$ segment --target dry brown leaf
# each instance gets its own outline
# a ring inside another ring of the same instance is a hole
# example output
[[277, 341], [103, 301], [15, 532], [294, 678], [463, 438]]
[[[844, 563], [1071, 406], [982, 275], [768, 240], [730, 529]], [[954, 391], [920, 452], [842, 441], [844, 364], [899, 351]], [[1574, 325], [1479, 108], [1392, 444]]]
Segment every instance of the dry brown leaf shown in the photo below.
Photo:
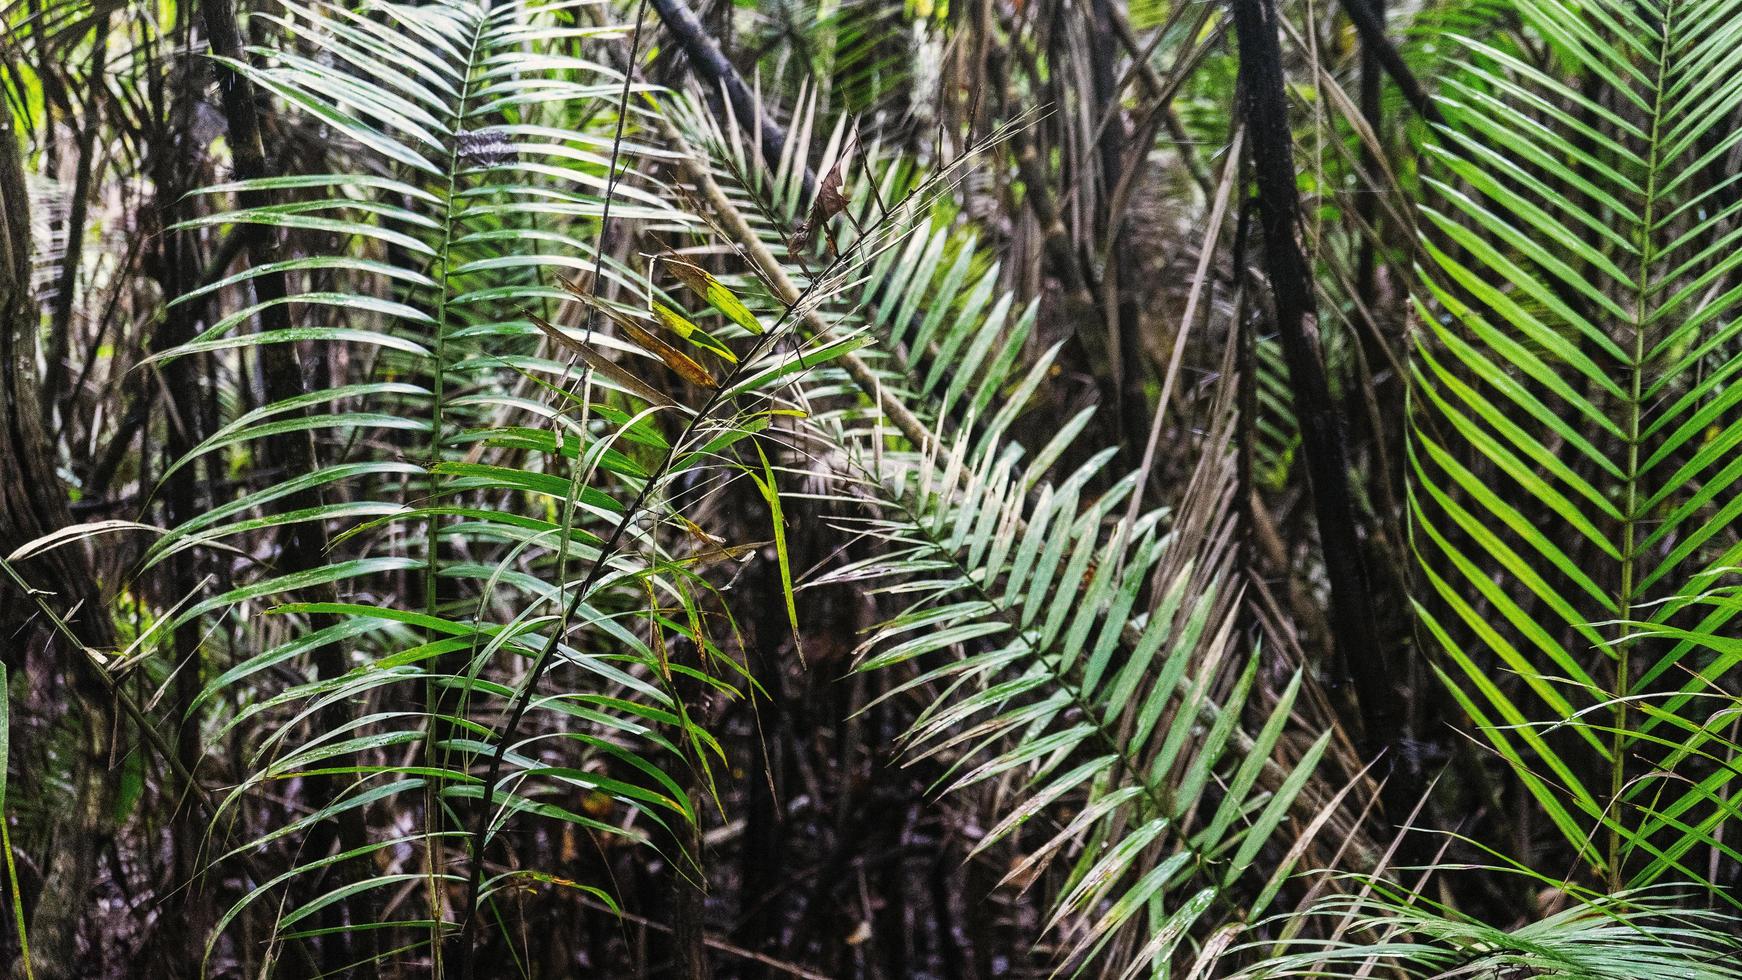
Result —
[[[843, 192], [843, 168], [847, 159], [847, 153], [843, 152], [830, 170], [818, 184], [812, 208], [807, 217], [795, 230], [791, 244], [792, 249], [796, 251], [804, 248], [819, 229], [825, 229], [829, 220], [846, 210], [848, 201]], [[832, 234], [827, 241], [831, 255], [836, 251]]]
[[569, 336], [545, 319], [526, 310], [525, 315], [548, 337], [559, 346], [576, 354], [590, 367], [631, 394], [651, 404], [663, 407], [681, 407], [676, 402], [589, 346]]
[[605, 316], [618, 326], [627, 338], [656, 357], [691, 383], [712, 390], [718, 388], [718, 383], [707, 369], [690, 357], [643, 328], [624, 312], [576, 288], [573, 283], [563, 279], [563, 284], [581, 303]]
[[617, 322], [630, 340], [657, 357], [669, 367], [693, 384], [712, 390], [718, 388], [718, 383], [707, 369], [690, 357], [651, 333], [624, 318]]

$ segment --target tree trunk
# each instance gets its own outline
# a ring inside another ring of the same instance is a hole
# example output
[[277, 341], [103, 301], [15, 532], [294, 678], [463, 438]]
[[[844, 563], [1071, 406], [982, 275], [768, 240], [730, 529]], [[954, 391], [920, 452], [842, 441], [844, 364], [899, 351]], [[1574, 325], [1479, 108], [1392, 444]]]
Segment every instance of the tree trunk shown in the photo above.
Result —
[[1360, 543], [1341, 422], [1331, 396], [1320, 349], [1313, 276], [1297, 237], [1301, 222], [1275, 9], [1270, 0], [1237, 0], [1233, 5], [1240, 64], [1240, 86], [1251, 145], [1265, 270], [1274, 302], [1276, 325], [1290, 377], [1291, 392], [1301, 434], [1304, 465], [1314, 507], [1330, 589], [1335, 679], [1352, 678], [1359, 706], [1365, 744], [1370, 750], [1390, 746], [1401, 736], [1401, 700], [1392, 689], [1393, 665], [1387, 663], [1374, 629], [1376, 614]]
[[[53, 723], [73, 726], [77, 755], [71, 810], [57, 824], [41, 895], [28, 921], [33, 973], [40, 980], [79, 977], [77, 932], [101, 851], [112, 830], [113, 791], [107, 777], [109, 736], [113, 722], [111, 702], [82, 649], [71, 649], [66, 639], [49, 631], [32, 602], [13, 593], [10, 581], [0, 585], [0, 635], [32, 637], [26, 646], [43, 648], [51, 677], [32, 677], [33, 686], [63, 688], [69, 695], [56, 700], [67, 709]], [[0, 475], [0, 554], [10, 553], [21, 544], [72, 523], [41, 415], [41, 386], [35, 371], [40, 314], [30, 294], [30, 209], [10, 113], [0, 116], [0, 347]], [[102, 649], [114, 646], [112, 625], [83, 550], [67, 546], [27, 561], [18, 571], [61, 613], [77, 610], [68, 624], [82, 647]]]

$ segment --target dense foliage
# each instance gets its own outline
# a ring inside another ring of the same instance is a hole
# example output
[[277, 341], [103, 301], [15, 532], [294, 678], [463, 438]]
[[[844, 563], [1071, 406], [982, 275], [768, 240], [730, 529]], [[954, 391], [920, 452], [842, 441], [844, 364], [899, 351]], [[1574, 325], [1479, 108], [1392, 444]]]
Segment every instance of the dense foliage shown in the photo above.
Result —
[[1, 956], [14, 976], [882, 977], [1742, 977], [1739, 816], [1742, 511], [1742, 2], [1722, 0], [1345, 0], [1335, 7], [1274, 1], [397, 0], [5, 0], [0, 226], [0, 757]]

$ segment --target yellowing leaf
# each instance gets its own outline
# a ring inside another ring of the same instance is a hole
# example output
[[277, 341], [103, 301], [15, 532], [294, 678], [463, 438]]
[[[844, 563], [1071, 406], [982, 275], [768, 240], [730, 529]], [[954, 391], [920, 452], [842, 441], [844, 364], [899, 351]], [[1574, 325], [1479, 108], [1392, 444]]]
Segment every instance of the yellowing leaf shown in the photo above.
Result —
[[712, 352], [731, 363], [736, 364], [738, 360], [735, 354], [725, 345], [711, 336], [672, 308], [655, 300], [652, 304], [652, 311], [663, 327], [696, 345]]
[[753, 334], [761, 335], [766, 331], [748, 309], [734, 294], [703, 268], [668, 253], [661, 258], [667, 268], [693, 292], [726, 317]]

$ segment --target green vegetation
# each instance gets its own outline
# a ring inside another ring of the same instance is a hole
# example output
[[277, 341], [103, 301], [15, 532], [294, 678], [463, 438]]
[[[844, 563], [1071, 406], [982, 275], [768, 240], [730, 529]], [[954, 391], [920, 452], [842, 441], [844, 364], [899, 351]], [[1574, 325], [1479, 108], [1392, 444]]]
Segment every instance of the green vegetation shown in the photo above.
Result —
[[1220, 3], [571, 0], [124, 3], [8, 0], [0, 160], [0, 831], [0, 956], [14, 976], [334, 976], [775, 978], [1740, 977], [1742, 662], [1742, 1], [1466, 0]]

